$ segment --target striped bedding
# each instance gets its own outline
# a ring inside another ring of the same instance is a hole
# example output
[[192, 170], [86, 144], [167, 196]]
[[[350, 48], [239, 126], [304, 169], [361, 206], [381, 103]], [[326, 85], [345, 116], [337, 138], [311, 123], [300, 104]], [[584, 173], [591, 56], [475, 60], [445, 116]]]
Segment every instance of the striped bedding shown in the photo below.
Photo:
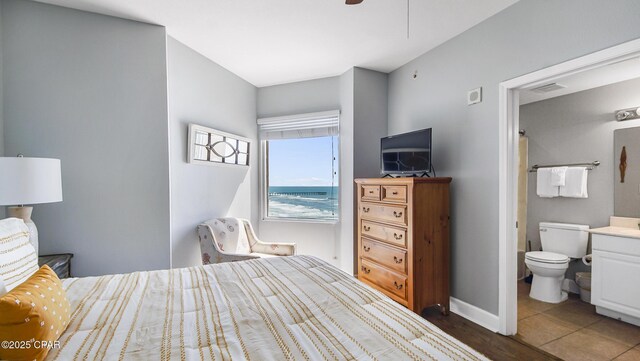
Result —
[[349, 360], [487, 360], [483, 356], [383, 295], [317, 258], [306, 256], [294, 256], [262, 259], [189, 268], [96, 277], [65, 279], [63, 283], [74, 311], [70, 324], [60, 339], [61, 348], [51, 350], [46, 360], [286, 360]]

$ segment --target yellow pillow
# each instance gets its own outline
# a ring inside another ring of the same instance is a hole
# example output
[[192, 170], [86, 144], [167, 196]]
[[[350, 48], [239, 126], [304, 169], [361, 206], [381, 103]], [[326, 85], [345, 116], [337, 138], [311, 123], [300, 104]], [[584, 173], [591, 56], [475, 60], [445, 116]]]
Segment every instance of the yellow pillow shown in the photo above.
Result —
[[25, 281], [0, 298], [0, 340], [3, 344], [0, 348], [0, 359], [13, 360], [43, 360], [51, 348], [59, 347], [56, 342], [69, 323], [71, 309], [61, 282], [53, 270], [45, 265]]

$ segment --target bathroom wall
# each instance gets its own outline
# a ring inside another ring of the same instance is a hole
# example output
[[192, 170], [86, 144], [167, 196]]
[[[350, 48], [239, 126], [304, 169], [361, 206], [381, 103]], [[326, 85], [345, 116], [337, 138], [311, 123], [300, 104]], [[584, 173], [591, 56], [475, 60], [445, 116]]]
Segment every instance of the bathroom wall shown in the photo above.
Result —
[[[529, 140], [529, 164], [555, 164], [589, 162], [599, 160], [602, 165], [589, 172], [588, 185], [589, 199], [561, 198], [541, 198], [536, 195], [536, 173], [529, 173], [527, 240], [532, 240], [533, 250], [540, 250], [538, 224], [544, 221], [585, 224], [594, 228], [608, 225], [610, 216], [614, 214], [614, 176], [617, 169], [619, 156], [614, 155], [614, 130], [624, 128], [640, 126], [640, 120], [621, 122], [615, 121], [614, 110], [640, 105], [640, 78], [525, 105], [520, 108], [520, 128], [525, 129]], [[575, 271], [574, 265], [567, 274], [569, 279]], [[585, 269], [581, 265], [577, 269]]]
[[529, 164], [552, 164], [600, 161], [601, 165], [589, 173], [588, 185], [589, 199], [557, 198], [549, 199], [537, 197], [536, 192], [535, 173], [529, 173], [527, 240], [533, 240], [533, 249], [540, 249], [538, 226], [539, 222], [548, 221], [587, 224], [593, 228], [608, 225], [610, 216], [614, 214], [614, 179], [618, 165], [618, 155], [614, 155], [614, 130], [624, 128], [640, 126], [640, 120], [620, 122], [616, 121], [613, 114], [615, 110], [640, 105], [640, 78], [525, 105], [520, 108], [520, 128], [525, 129], [529, 138]]
[[617, 169], [615, 172], [615, 186], [614, 215], [624, 217], [640, 218], [640, 193], [639, 189], [640, 185], [640, 127], [620, 129], [615, 131], [614, 142], [614, 159], [619, 165], [619, 159], [624, 146], [627, 156], [627, 165], [624, 182], [621, 182], [621, 174]]

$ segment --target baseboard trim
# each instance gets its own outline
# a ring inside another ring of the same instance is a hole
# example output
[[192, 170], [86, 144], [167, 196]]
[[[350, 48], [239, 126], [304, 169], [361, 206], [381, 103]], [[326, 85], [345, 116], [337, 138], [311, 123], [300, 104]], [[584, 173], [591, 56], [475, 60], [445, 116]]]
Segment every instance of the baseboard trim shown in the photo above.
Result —
[[493, 332], [498, 332], [499, 328], [499, 317], [493, 314], [475, 306], [453, 297], [450, 297], [450, 311], [467, 319]]

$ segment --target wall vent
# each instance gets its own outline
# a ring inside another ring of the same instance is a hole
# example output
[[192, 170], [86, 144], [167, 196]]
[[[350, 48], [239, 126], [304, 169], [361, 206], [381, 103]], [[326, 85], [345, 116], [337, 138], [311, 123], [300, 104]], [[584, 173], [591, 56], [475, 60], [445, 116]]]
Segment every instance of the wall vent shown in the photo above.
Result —
[[546, 93], [566, 88], [567, 86], [556, 83], [550, 83], [535, 88], [529, 89], [532, 91], [538, 93]]

